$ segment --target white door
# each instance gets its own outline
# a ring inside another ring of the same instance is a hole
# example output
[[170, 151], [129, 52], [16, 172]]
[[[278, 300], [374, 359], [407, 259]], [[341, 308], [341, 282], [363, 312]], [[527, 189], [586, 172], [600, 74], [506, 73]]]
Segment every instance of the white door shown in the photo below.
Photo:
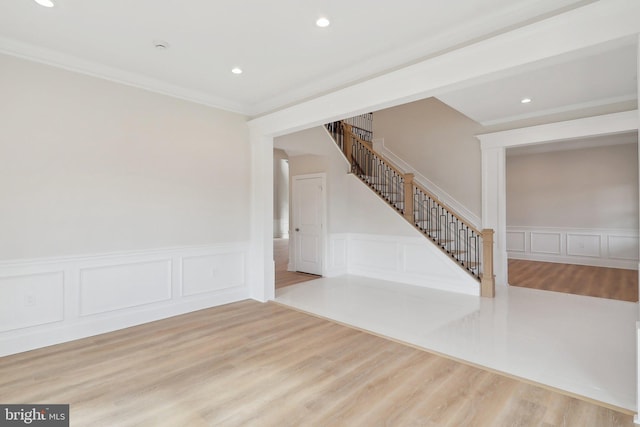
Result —
[[323, 220], [325, 211], [324, 196], [325, 179], [323, 175], [305, 175], [293, 177], [293, 226], [295, 253], [295, 270], [306, 273], [322, 275], [323, 228]]

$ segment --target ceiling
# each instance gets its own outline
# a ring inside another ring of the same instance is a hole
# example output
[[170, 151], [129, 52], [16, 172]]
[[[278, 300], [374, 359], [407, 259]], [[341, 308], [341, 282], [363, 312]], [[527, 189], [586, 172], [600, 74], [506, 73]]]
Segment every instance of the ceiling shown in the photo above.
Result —
[[[469, 43], [537, 21], [589, 3], [594, 0], [469, 0], [463, 1], [421, 0], [280, 0], [268, 2], [257, 0], [57, 0], [54, 8], [42, 8], [32, 0], [3, 0], [0, 6], [0, 52], [30, 59], [252, 116], [256, 116], [330, 92]], [[493, 122], [530, 113], [535, 108], [550, 109], [632, 96], [631, 64], [634, 46], [628, 44], [592, 57], [574, 58], [565, 63], [545, 64], [501, 81], [501, 91], [491, 82], [441, 96], [443, 101], [480, 122]], [[332, 22], [328, 28], [315, 27], [315, 20], [324, 15]], [[589, 96], [585, 96], [584, 83], [593, 79], [608, 83], [589, 87]], [[530, 96], [534, 101], [524, 109], [519, 104], [520, 96]], [[160, 41], [168, 43], [168, 49], [159, 49], [153, 45]], [[245, 71], [239, 75], [231, 74], [231, 68], [238, 66]], [[562, 83], [568, 78], [572, 85]]]
[[[485, 126], [489, 126], [521, 120], [590, 108], [605, 107], [609, 105], [633, 101], [637, 102], [638, 89], [637, 84], [637, 37], [627, 40], [620, 40], [562, 57], [549, 59], [540, 63], [528, 65], [526, 69], [513, 70], [507, 75], [502, 74], [494, 79], [459, 90], [437, 96], [440, 100]], [[530, 103], [520, 103], [523, 98], [530, 98]]]

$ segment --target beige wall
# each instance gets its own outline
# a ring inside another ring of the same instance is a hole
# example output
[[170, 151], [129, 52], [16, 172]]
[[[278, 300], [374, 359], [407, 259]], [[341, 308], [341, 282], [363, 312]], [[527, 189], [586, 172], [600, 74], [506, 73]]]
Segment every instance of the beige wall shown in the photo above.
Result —
[[289, 170], [288, 157], [285, 151], [280, 149], [274, 149], [274, 163], [273, 167], [274, 175], [274, 188], [273, 192], [274, 196], [273, 210], [274, 228], [274, 237], [282, 237], [288, 235], [289, 213]]
[[386, 147], [420, 173], [446, 192], [475, 215], [481, 216], [481, 155], [479, 141], [473, 136], [481, 132], [481, 125], [458, 112], [435, 98], [430, 98], [375, 112], [373, 121], [374, 138], [383, 138]]
[[313, 128], [283, 136], [274, 139], [274, 146], [287, 151], [289, 158], [289, 173], [291, 178], [297, 175], [325, 173], [327, 177], [327, 205], [328, 229], [330, 233], [342, 233], [348, 231], [348, 221], [349, 215], [347, 203], [348, 198], [347, 179], [348, 166], [339, 150], [327, 132], [321, 127]]
[[343, 156], [335, 144], [321, 126], [277, 138], [273, 141], [276, 147], [284, 148], [292, 154], [289, 156], [290, 176], [319, 173], [326, 173], [328, 190], [327, 204], [329, 228], [329, 233], [358, 233], [403, 236], [415, 236], [415, 231], [404, 220], [400, 215], [391, 208], [374, 193], [356, 178], [347, 176], [348, 166]]
[[249, 185], [250, 179], [248, 130], [243, 116], [206, 107], [122, 85], [7, 56], [0, 55], [0, 232], [0, 259], [11, 259], [95, 253], [223, 242], [247, 241], [249, 237]]
[[507, 226], [514, 226], [638, 229], [638, 161], [637, 144], [618, 145], [542, 153], [507, 156], [506, 166], [507, 180]]

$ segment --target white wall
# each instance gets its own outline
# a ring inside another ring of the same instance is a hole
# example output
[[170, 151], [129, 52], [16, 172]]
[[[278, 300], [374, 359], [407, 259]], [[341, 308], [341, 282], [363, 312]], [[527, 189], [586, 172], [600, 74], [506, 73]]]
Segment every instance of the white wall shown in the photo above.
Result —
[[407, 163], [417, 172], [427, 178], [456, 201], [450, 205], [462, 205], [476, 217], [480, 217], [481, 209], [481, 163], [480, 146], [475, 136], [482, 129], [481, 125], [458, 112], [435, 98], [426, 99], [375, 112], [373, 121], [374, 139], [384, 138], [384, 146]]
[[315, 127], [310, 129], [275, 138], [274, 146], [285, 150], [289, 157], [289, 172], [290, 176], [318, 173], [327, 173], [327, 228], [330, 233], [341, 233], [346, 231], [349, 214], [347, 207], [348, 194], [346, 176], [349, 168], [347, 163], [337, 146], [323, 127]]
[[2, 55], [0, 61], [0, 196], [3, 205], [0, 211], [0, 260], [84, 254], [219, 242], [247, 241], [249, 237], [249, 144], [245, 117], [55, 68]]
[[506, 189], [507, 248], [509, 258], [633, 269], [637, 269], [638, 253], [638, 156], [637, 143], [624, 144], [564, 150], [558, 149], [533, 154], [526, 150], [506, 157]]
[[274, 162], [273, 166], [274, 176], [274, 207], [273, 212], [274, 226], [274, 238], [289, 237], [289, 168], [288, 157], [284, 150], [278, 149], [274, 149]]
[[250, 199], [250, 153], [248, 128], [242, 116], [0, 54], [0, 264], [0, 355], [8, 354], [88, 336], [241, 299], [248, 298]]

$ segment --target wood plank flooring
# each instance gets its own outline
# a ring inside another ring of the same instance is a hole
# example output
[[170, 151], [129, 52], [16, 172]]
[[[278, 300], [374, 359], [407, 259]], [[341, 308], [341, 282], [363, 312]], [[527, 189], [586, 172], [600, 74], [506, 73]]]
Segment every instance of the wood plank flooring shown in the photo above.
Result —
[[315, 279], [321, 277], [316, 275], [298, 272], [287, 271], [287, 266], [289, 258], [289, 247], [288, 249], [289, 239], [278, 238], [274, 240], [275, 280], [275, 289]]
[[11, 356], [0, 358], [0, 403], [70, 403], [71, 426], [460, 426], [633, 426], [632, 416], [621, 413], [474, 367], [463, 364], [272, 303], [245, 301], [188, 314], [107, 334]]
[[634, 302], [638, 302], [638, 270], [629, 270], [576, 265], [509, 259], [508, 264], [508, 280], [510, 285], [536, 289], [567, 293]]

